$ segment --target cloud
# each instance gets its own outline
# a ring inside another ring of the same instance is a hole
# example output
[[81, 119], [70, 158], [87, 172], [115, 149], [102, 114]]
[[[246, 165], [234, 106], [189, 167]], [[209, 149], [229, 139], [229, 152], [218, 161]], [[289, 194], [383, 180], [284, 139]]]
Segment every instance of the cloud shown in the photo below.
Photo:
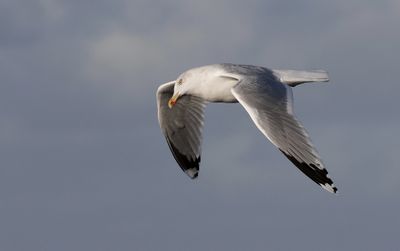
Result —
[[[320, 1], [306, 0], [294, 3], [289, 1], [203, 1], [194, 3], [185, 1], [88, 1], [6, 1], [0, 3], [0, 141], [2, 172], [0, 179], [0, 195], [3, 213], [7, 216], [0, 229], [0, 247], [6, 250], [19, 249], [83, 249], [88, 250], [141, 248], [170, 250], [185, 249], [189, 244], [192, 249], [266, 249], [312, 249], [316, 245], [334, 249], [357, 249], [391, 247], [396, 243], [397, 192], [399, 188], [397, 163], [398, 119], [397, 115], [399, 34], [396, 30], [400, 15], [399, 1]], [[159, 84], [172, 80], [188, 68], [218, 62], [246, 63], [278, 68], [310, 69], [321, 68], [329, 71], [331, 80], [328, 84], [304, 85], [294, 88], [295, 110], [312, 137], [339, 189], [340, 195], [333, 198], [297, 171], [258, 131], [240, 105], [211, 104], [206, 111], [203, 157], [200, 178], [194, 182], [185, 177], [173, 159], [158, 127], [156, 114], [155, 91]], [[315, 229], [325, 230], [313, 233], [315, 242], [309, 244], [309, 233]]]

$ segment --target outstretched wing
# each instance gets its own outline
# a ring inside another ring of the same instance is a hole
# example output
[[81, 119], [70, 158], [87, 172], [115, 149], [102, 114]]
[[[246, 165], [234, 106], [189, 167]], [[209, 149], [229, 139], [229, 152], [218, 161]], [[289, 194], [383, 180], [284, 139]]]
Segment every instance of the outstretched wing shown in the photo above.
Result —
[[203, 99], [193, 96], [187, 95], [181, 96], [171, 110], [168, 106], [168, 101], [174, 93], [174, 81], [160, 86], [157, 91], [158, 116], [159, 124], [166, 139], [169, 147], [175, 159], [184, 172], [192, 179], [196, 178], [198, 176], [199, 168], [199, 164], [201, 156], [201, 144], [204, 113], [205, 102]]
[[289, 86], [285, 85], [274, 79], [267, 79], [256, 78], [252, 79], [242, 79], [236, 86], [232, 88], [232, 93], [246, 110], [256, 125], [269, 140], [295, 165], [306, 175], [325, 189], [333, 193], [338, 190], [333, 184], [332, 180], [328, 177], [328, 173], [323, 164], [307, 133], [304, 128], [294, 116], [292, 105], [292, 92]]

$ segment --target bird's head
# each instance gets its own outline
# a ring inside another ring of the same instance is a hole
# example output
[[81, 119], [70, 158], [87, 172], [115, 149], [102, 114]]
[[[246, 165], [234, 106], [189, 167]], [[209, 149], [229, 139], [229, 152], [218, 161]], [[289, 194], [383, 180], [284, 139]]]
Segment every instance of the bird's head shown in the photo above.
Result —
[[172, 97], [169, 100], [168, 104], [169, 108], [172, 108], [176, 103], [180, 96], [184, 95], [185, 91], [185, 87], [181, 86], [183, 85], [183, 80], [182, 78], [178, 78], [175, 82], [174, 88], [174, 92]]
[[194, 74], [197, 72], [197, 69], [192, 69], [190, 70], [185, 72], [180, 75], [175, 82], [173, 95], [170, 99], [168, 103], [169, 108], [172, 108], [177, 102], [179, 98], [180, 97], [186, 94], [191, 95], [195, 94], [196, 88], [200, 83], [200, 79]]
[[[212, 99], [213, 90], [215, 86], [221, 86], [225, 84], [226, 78], [221, 78], [222, 69], [215, 65], [208, 65], [210, 66], [205, 66], [191, 69], [183, 73], [179, 76], [175, 82], [174, 88], [174, 92], [173, 96], [169, 99], [168, 105], [171, 109], [174, 106], [179, 98], [184, 95], [191, 95], [196, 96], [202, 98], [206, 100], [211, 97]], [[229, 81], [233, 81], [230, 78]]]

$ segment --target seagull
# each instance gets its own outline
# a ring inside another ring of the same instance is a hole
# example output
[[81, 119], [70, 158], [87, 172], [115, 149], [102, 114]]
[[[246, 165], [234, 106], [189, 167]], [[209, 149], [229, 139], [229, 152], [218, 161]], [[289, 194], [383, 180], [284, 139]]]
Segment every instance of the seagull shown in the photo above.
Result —
[[240, 103], [248, 113], [257, 127], [273, 145], [277, 147], [297, 168], [312, 180], [331, 193], [336, 193], [337, 189], [334, 185], [317, 151], [313, 145], [308, 134], [300, 122], [296, 119], [293, 109], [293, 96], [291, 88], [306, 82], [325, 82], [329, 81], [327, 72], [322, 70], [307, 71], [287, 70], [274, 70], [263, 67], [250, 65], [226, 64], [227, 63], [202, 66], [185, 71], [176, 80], [160, 85], [157, 91], [158, 120], [162, 131], [173, 156], [181, 168], [190, 178], [194, 179], [198, 177], [201, 152], [202, 131], [204, 123], [204, 110], [207, 102]]

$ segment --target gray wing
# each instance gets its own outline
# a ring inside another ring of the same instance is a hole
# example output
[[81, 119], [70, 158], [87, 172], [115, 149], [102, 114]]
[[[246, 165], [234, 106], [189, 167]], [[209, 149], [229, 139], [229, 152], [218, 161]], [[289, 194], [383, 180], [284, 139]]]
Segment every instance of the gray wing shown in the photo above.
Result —
[[158, 117], [159, 123], [169, 147], [175, 159], [181, 168], [192, 180], [198, 176], [199, 166], [201, 155], [201, 142], [204, 114], [205, 101], [202, 99], [194, 96], [186, 95], [180, 97], [172, 109], [168, 108], [168, 101], [173, 94], [174, 88], [174, 82], [170, 82], [159, 87], [157, 91]]
[[266, 81], [262, 79], [242, 79], [232, 90], [233, 94], [247, 111], [256, 125], [269, 140], [295, 165], [306, 175], [325, 189], [333, 193], [338, 190], [333, 184], [332, 180], [328, 177], [328, 173], [324, 166], [305, 129], [294, 116], [293, 111], [292, 92], [289, 86], [283, 84], [278, 81], [270, 79]]

